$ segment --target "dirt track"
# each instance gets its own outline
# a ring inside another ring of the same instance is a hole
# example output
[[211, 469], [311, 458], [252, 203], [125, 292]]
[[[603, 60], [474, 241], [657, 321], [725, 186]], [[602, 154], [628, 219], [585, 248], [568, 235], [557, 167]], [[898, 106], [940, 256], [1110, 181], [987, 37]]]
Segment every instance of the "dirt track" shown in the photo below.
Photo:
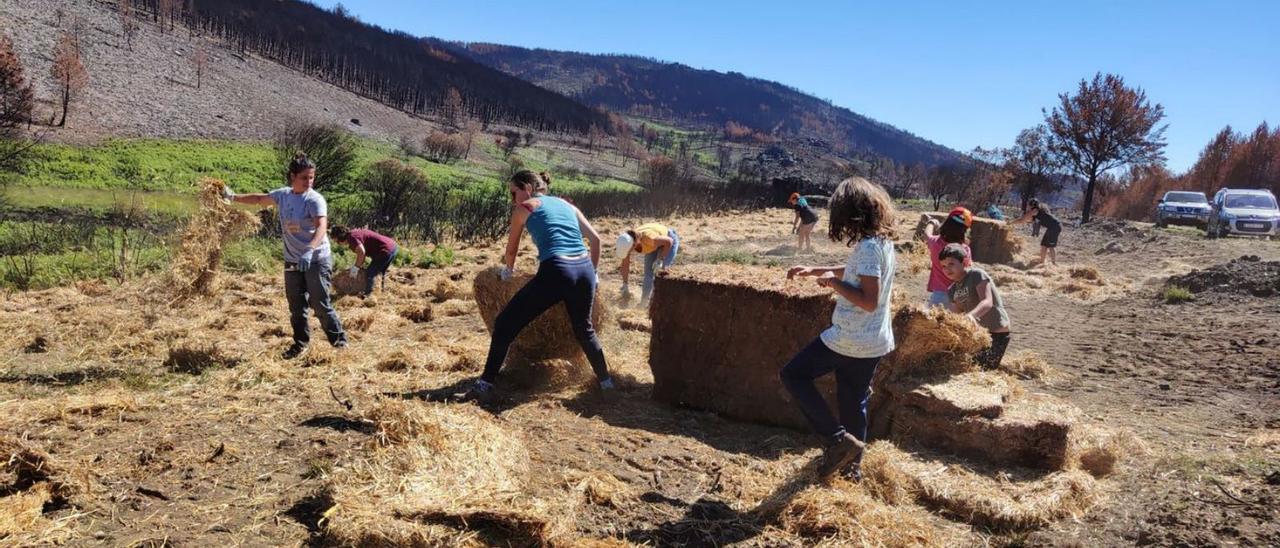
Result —
[[[367, 450], [373, 431], [359, 413], [376, 394], [424, 397], [476, 374], [488, 339], [473, 303], [461, 298], [433, 304], [432, 321], [418, 324], [406, 318], [453, 284], [467, 286], [479, 264], [442, 271], [394, 270], [388, 292], [370, 303], [344, 299], [338, 306], [353, 336], [354, 347], [341, 355], [318, 345], [302, 364], [285, 364], [273, 358], [285, 345], [286, 315], [278, 280], [262, 276], [230, 281], [226, 293], [205, 307], [174, 310], [153, 304], [138, 286], [111, 289], [94, 284], [12, 296], [0, 308], [0, 327], [10, 335], [1, 345], [0, 411], [13, 418], [0, 427], [0, 434], [20, 437], [85, 475], [86, 493], [50, 513], [44, 537], [82, 544], [284, 545], [314, 542], [327, 503], [318, 495], [333, 467]], [[1184, 305], [1165, 305], [1157, 296], [1167, 276], [1249, 255], [1280, 259], [1280, 244], [1248, 240], [1208, 241], [1189, 231], [1111, 224], [1064, 232], [1060, 263], [1096, 267], [1104, 286], [1064, 296], [1050, 289], [1010, 288], [1005, 293], [1016, 333], [1011, 351], [1034, 350], [1045, 357], [1056, 373], [1029, 388], [1065, 397], [1103, 424], [1131, 430], [1148, 446], [1103, 483], [1104, 500], [1079, 521], [1063, 521], [1038, 531], [997, 535], [964, 527], [965, 544], [1018, 542], [1034, 545], [1218, 544], [1273, 545], [1280, 543], [1280, 479], [1280, 342], [1275, 333], [1280, 306], [1274, 298], [1203, 295]], [[663, 545], [801, 545], [813, 542], [756, 519], [749, 512], [765, 493], [784, 488], [789, 474], [817, 453], [804, 433], [733, 422], [705, 413], [670, 408], [648, 399], [647, 332], [614, 328], [603, 337], [612, 365], [626, 381], [624, 393], [609, 401], [579, 387], [587, 374], [548, 375], [536, 370], [511, 370], [509, 398], [488, 409], [521, 434], [531, 458], [529, 497], [573, 497], [578, 474], [603, 471], [621, 481], [629, 495], [611, 503], [578, 505], [572, 525], [581, 536]], [[786, 255], [788, 211], [672, 221], [684, 239], [685, 263], [704, 261], [731, 251], [750, 251], [760, 263], [842, 263], [843, 247], [815, 237], [820, 256], [795, 258]], [[200, 375], [173, 372], [164, 363], [172, 348], [206, 349], [216, 341], [220, 365]], [[923, 273], [899, 279], [914, 298], [923, 298]], [[477, 263], [493, 264], [497, 249], [460, 249]], [[610, 296], [617, 292], [617, 275], [603, 276]], [[760, 225], [777, 227], [776, 237], [758, 238]], [[1066, 280], [1065, 267], [1037, 277]], [[605, 220], [600, 228], [611, 234], [622, 222]], [[1113, 242], [1126, 252], [1096, 254]], [[643, 325], [632, 311], [622, 318]]]

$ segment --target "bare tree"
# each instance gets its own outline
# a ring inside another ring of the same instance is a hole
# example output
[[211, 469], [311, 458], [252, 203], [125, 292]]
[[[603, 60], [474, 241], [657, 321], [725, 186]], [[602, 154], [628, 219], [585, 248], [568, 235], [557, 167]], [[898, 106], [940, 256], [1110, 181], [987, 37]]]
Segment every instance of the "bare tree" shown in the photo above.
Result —
[[724, 177], [732, 167], [732, 150], [729, 146], [722, 144], [717, 147], [717, 173], [719, 177]]
[[447, 91], [441, 107], [441, 113], [446, 122], [451, 128], [458, 129], [462, 126], [461, 122], [466, 117], [464, 101], [460, 91], [455, 87], [450, 87]]
[[128, 49], [132, 50], [133, 45], [133, 41], [139, 31], [139, 24], [134, 15], [134, 0], [118, 0], [117, 8], [121, 29], [121, 33]]
[[65, 126], [68, 111], [72, 102], [76, 100], [88, 81], [88, 75], [83, 63], [79, 42], [73, 34], [68, 32], [63, 32], [56, 46], [51, 74], [58, 87], [61, 117], [56, 126], [61, 127]]
[[607, 135], [598, 125], [592, 124], [589, 129], [588, 134], [588, 138], [587, 149], [594, 151], [599, 144], [603, 142], [607, 137]]
[[1053, 137], [1053, 148], [1073, 171], [1087, 181], [1081, 222], [1088, 222], [1091, 217], [1094, 194], [1099, 178], [1109, 170], [1126, 165], [1149, 165], [1163, 163], [1164, 132], [1168, 125], [1156, 127], [1165, 116], [1161, 104], [1152, 105], [1143, 90], [1128, 87], [1119, 75], [1097, 73], [1092, 81], [1081, 80], [1075, 95], [1059, 94], [1060, 104], [1045, 115], [1045, 121]]
[[674, 160], [665, 156], [656, 156], [640, 165], [640, 183], [649, 190], [659, 190], [671, 188], [680, 181], [680, 168]]
[[197, 89], [202, 88], [202, 78], [208, 64], [208, 55], [207, 51], [203, 45], [198, 45], [195, 50], [192, 57], [192, 63], [196, 72], [197, 82]]
[[464, 158], [469, 158], [475, 138], [482, 130], [480, 121], [468, 118], [464, 124], [462, 131], [465, 144], [465, 151], [463, 155]]

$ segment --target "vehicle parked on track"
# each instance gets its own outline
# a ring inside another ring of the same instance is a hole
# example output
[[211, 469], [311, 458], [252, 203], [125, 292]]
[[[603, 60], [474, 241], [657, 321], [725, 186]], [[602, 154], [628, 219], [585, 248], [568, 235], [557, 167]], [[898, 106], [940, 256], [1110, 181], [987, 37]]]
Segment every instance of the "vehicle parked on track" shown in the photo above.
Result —
[[1210, 219], [1205, 229], [1208, 237], [1223, 237], [1231, 235], [1246, 235], [1273, 238], [1280, 232], [1280, 211], [1275, 196], [1267, 189], [1237, 189], [1223, 188], [1216, 193], [1211, 203], [1212, 211]]
[[1205, 193], [1189, 191], [1169, 191], [1160, 199], [1155, 212], [1155, 225], [1162, 228], [1171, 224], [1192, 225], [1203, 228], [1208, 224], [1212, 210]]

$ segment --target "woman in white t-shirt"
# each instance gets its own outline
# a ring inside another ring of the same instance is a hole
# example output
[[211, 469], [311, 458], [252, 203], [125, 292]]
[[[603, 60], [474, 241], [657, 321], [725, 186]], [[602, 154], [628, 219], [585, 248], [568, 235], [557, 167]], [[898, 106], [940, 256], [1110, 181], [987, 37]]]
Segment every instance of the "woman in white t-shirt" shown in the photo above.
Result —
[[[816, 276], [818, 285], [833, 290], [838, 296], [831, 326], [793, 358], [780, 372], [782, 382], [825, 445], [823, 461], [819, 469], [820, 476], [827, 477], [850, 464], [860, 461], [866, 439], [866, 410], [870, 384], [880, 359], [894, 349], [890, 304], [895, 269], [894, 232], [895, 214], [891, 199], [883, 188], [863, 178], [855, 177], [842, 182], [831, 197], [829, 238], [845, 242], [854, 249], [845, 265], [826, 267], [797, 266], [789, 270], [787, 277]], [[836, 375], [839, 421], [833, 414], [814, 384], [815, 379], [830, 373]]]

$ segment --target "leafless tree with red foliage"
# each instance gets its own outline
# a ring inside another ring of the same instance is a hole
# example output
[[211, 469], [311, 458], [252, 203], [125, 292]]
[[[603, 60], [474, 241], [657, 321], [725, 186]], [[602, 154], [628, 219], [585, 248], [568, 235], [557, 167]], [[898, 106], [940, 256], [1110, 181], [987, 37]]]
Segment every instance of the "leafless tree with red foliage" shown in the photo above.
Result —
[[20, 167], [31, 145], [30, 141], [23, 139], [23, 125], [30, 125], [34, 103], [34, 94], [30, 83], [26, 81], [24, 70], [19, 59], [14, 52], [11, 40], [6, 36], [0, 36], [0, 171], [14, 171]]
[[649, 190], [660, 190], [672, 188], [680, 181], [680, 168], [674, 160], [665, 156], [655, 156], [640, 165], [640, 181], [642, 186]]
[[588, 150], [595, 151], [597, 147], [605, 141], [608, 134], [597, 125], [592, 124], [588, 131], [588, 139], [587, 146]]
[[1059, 94], [1060, 104], [1045, 115], [1045, 121], [1053, 137], [1053, 150], [1061, 155], [1067, 165], [1087, 182], [1082, 213], [1082, 222], [1090, 222], [1095, 190], [1100, 176], [1113, 168], [1129, 165], [1147, 165], [1163, 163], [1164, 133], [1167, 126], [1157, 126], [1165, 116], [1161, 104], [1152, 105], [1142, 89], [1128, 87], [1119, 75], [1097, 73], [1092, 81], [1081, 80], [1075, 94]]
[[58, 87], [61, 117], [56, 126], [61, 127], [65, 126], [68, 111], [71, 104], [76, 100], [88, 81], [88, 74], [83, 63], [83, 59], [79, 41], [72, 33], [63, 32], [56, 46], [51, 74]]

